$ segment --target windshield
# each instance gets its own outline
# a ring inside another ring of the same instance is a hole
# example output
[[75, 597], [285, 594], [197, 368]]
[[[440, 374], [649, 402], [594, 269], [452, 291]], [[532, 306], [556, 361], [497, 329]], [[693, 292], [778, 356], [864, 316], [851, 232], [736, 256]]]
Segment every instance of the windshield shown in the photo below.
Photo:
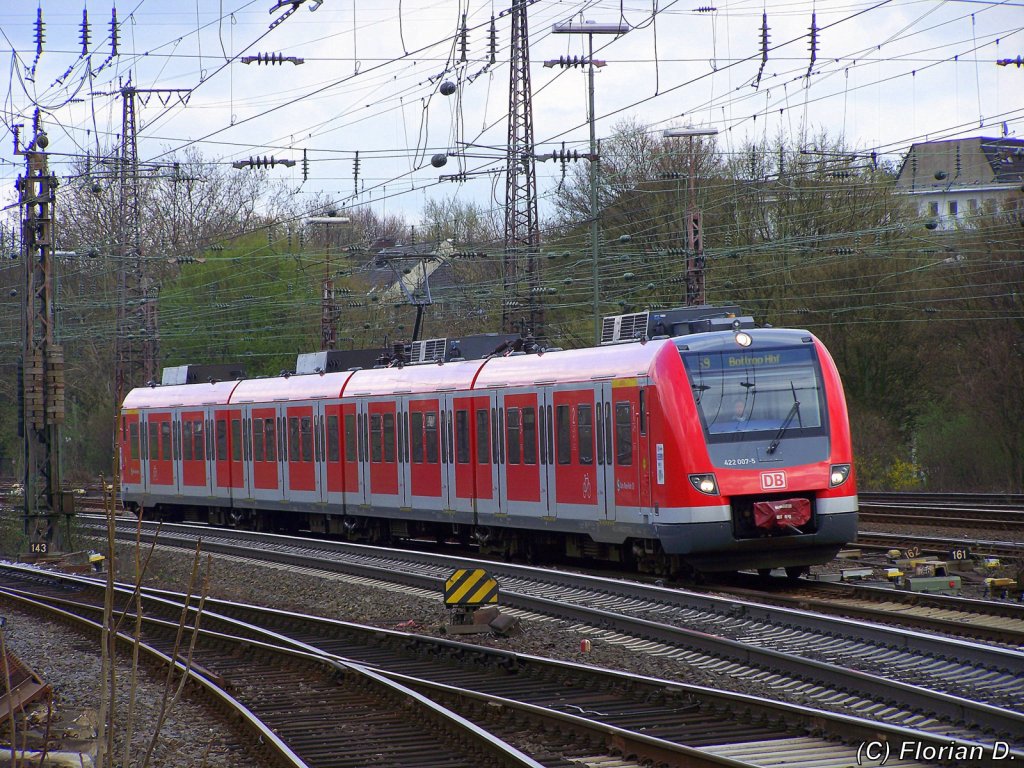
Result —
[[812, 347], [763, 350], [681, 352], [706, 433], [712, 442], [747, 433], [770, 433], [769, 437], [783, 431], [788, 435], [820, 434], [823, 426], [823, 395], [819, 367]]

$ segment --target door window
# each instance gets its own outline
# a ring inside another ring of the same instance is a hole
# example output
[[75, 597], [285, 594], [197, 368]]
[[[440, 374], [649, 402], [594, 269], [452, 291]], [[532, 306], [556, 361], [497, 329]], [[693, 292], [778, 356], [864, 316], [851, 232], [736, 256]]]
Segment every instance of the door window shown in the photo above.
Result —
[[533, 407], [522, 408], [522, 429], [523, 451], [523, 463], [529, 465], [535, 465], [537, 462], [537, 453], [536, 444], [537, 436], [536, 413]]
[[568, 405], [560, 405], [556, 407], [557, 429], [557, 460], [559, 465], [568, 465], [571, 461], [570, 409]]
[[456, 411], [456, 457], [457, 463], [466, 464], [470, 462], [469, 427], [469, 410], [462, 409]]
[[356, 419], [355, 414], [346, 414], [344, 418], [345, 430], [345, 457], [347, 462], [355, 462], [357, 459], [357, 450]]
[[327, 453], [329, 462], [338, 462], [340, 457], [339, 420], [337, 415], [327, 415]]
[[615, 447], [616, 465], [621, 466], [632, 466], [632, 436], [631, 407], [629, 402], [620, 402], [615, 404]]
[[506, 414], [507, 436], [507, 463], [511, 465], [516, 465], [520, 464], [520, 417], [521, 413], [519, 408], [508, 408]]
[[476, 414], [477, 464], [489, 464], [490, 460], [488, 428], [488, 413], [487, 409], [477, 409]]
[[374, 414], [370, 416], [370, 433], [371, 461], [379, 464], [382, 460], [382, 420], [380, 414]]
[[577, 427], [579, 450], [579, 462], [584, 465], [589, 465], [593, 464], [593, 436], [592, 407], [588, 404], [581, 404], [577, 406]]
[[395, 414], [386, 412], [383, 416], [383, 450], [385, 462], [394, 462], [396, 459], [395, 446]]

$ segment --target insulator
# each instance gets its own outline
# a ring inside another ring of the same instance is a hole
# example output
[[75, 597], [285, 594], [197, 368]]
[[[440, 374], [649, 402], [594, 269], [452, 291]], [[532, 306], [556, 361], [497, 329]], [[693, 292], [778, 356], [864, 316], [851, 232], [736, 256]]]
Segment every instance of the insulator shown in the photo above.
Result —
[[83, 9], [83, 16], [80, 37], [82, 45], [82, 57], [87, 56], [90, 42], [89, 24], [88, 23], [87, 9]]
[[489, 36], [489, 60], [491, 64], [496, 64], [497, 38], [495, 18], [492, 14], [490, 25]]
[[244, 64], [250, 64], [254, 63], [258, 65], [266, 64], [269, 65], [280, 65], [286, 62], [299, 65], [304, 63], [304, 58], [293, 56], [285, 56], [281, 53], [261, 53], [257, 55], [243, 57], [239, 60]]
[[35, 40], [37, 49], [36, 54], [37, 58], [40, 56], [43, 50], [45, 27], [42, 17], [42, 11], [41, 6], [37, 9], [37, 18], [35, 24]]
[[460, 62], [467, 62], [468, 44], [467, 14], [463, 12], [461, 21], [460, 40]]
[[768, 57], [768, 47], [770, 38], [769, 35], [769, 28], [767, 24], [767, 15], [764, 11], [762, 22], [761, 42], [762, 52], [762, 62], [766, 62]]
[[818, 46], [818, 41], [817, 37], [818, 33], [818, 29], [816, 23], [816, 13], [812, 11], [812, 23], [810, 29], [810, 40], [809, 44], [810, 52], [810, 62], [807, 75], [809, 77], [815, 64]]
[[302, 167], [303, 179], [304, 182], [308, 180], [309, 174], [309, 163], [307, 155], [307, 151], [305, 148], [303, 151]]
[[112, 9], [112, 15], [110, 24], [111, 32], [111, 57], [118, 55], [118, 29], [116, 7]]
[[717, 8], [713, 6], [702, 6], [695, 9], [695, 12], [700, 13], [716, 12]]
[[360, 167], [360, 163], [359, 152], [357, 150], [353, 161], [353, 174], [354, 192], [358, 195], [358, 190]]

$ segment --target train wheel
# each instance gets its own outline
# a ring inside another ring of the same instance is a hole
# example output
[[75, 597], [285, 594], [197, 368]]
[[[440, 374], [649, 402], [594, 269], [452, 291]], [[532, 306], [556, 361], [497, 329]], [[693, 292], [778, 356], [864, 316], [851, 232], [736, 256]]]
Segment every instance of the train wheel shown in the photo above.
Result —
[[792, 580], [796, 580], [809, 572], [809, 566], [788, 566], [785, 570], [788, 579]]
[[757, 571], [760, 578], [763, 579], [769, 579], [772, 569], [768, 568], [759, 568]]

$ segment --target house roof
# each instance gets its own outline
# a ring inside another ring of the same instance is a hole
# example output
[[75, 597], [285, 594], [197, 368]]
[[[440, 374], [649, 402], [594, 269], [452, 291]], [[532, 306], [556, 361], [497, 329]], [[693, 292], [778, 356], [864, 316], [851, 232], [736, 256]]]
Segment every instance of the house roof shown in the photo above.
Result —
[[896, 185], [901, 191], [937, 191], [999, 185], [1019, 185], [1024, 179], [1024, 140], [1012, 138], [973, 137], [962, 139], [915, 143], [911, 147], [900, 169]]

